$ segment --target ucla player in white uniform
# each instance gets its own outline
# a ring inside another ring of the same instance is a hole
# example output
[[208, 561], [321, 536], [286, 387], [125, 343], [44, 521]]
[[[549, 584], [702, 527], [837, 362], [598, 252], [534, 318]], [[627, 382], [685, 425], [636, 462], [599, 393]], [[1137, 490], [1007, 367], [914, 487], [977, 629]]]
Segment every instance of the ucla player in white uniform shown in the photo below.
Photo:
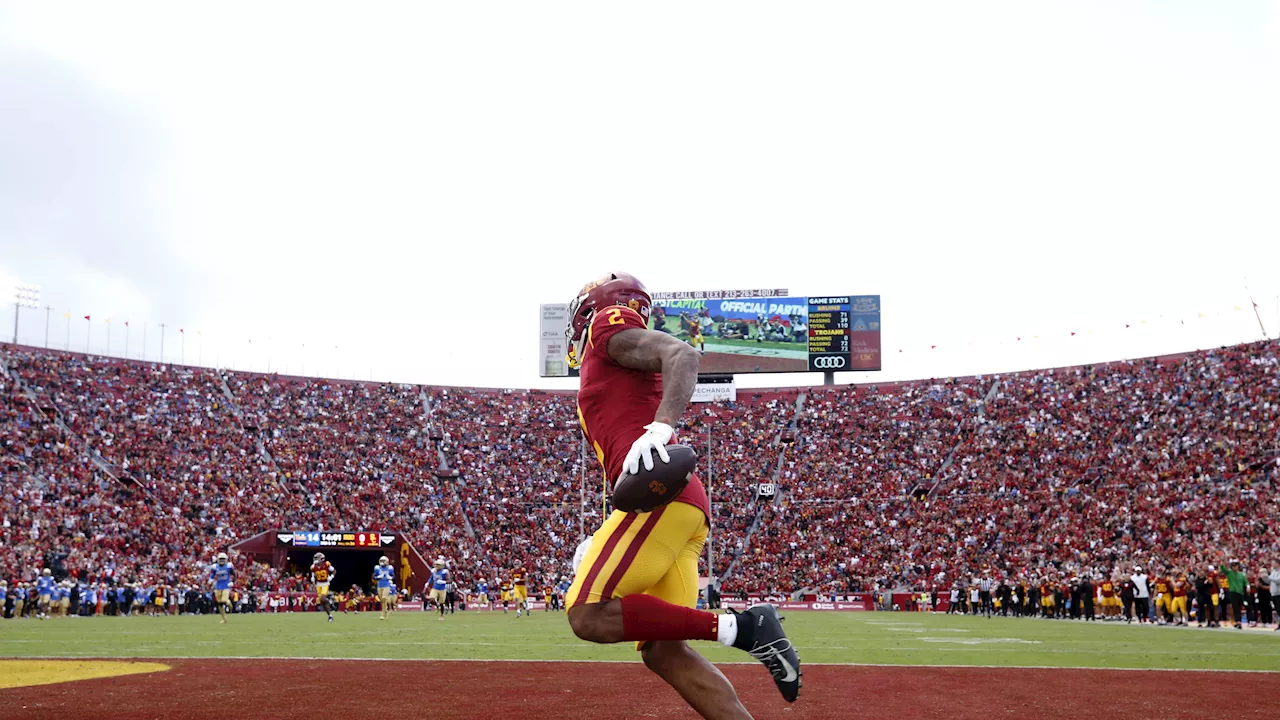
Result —
[[378, 596], [382, 609], [380, 620], [387, 619], [389, 608], [392, 598], [394, 569], [392, 568], [388, 557], [381, 556], [374, 570], [373, 576], [376, 583]]

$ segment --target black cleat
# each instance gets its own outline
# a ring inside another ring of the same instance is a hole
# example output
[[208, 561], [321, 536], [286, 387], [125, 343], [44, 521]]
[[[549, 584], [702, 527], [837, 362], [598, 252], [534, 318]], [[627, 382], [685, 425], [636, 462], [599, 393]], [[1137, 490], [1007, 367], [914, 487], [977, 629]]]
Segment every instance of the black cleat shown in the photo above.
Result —
[[802, 686], [800, 664], [798, 654], [783, 629], [780, 617], [775, 606], [771, 604], [756, 604], [742, 612], [732, 611], [737, 619], [738, 632], [734, 646], [747, 652], [762, 663], [769, 671], [783, 697], [789, 702], [795, 702]]

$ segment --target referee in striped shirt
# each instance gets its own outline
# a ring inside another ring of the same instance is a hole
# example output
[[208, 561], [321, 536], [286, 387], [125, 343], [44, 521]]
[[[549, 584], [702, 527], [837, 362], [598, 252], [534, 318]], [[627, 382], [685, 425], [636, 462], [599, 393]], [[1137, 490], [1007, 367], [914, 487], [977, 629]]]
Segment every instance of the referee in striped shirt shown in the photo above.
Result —
[[981, 606], [981, 611], [989, 618], [993, 615], [992, 591], [994, 586], [989, 574], [984, 574], [979, 583], [979, 594]]

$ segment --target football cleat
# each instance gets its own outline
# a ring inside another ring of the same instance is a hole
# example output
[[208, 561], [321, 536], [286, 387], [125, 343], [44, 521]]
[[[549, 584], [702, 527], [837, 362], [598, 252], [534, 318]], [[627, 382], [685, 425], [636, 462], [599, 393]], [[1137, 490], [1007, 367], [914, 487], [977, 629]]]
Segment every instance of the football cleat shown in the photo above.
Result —
[[785, 633], [776, 606], [767, 603], [754, 605], [742, 612], [732, 611], [737, 620], [738, 634], [733, 646], [748, 652], [765, 666], [772, 676], [779, 691], [787, 702], [795, 702], [802, 686], [800, 664], [797, 652]]

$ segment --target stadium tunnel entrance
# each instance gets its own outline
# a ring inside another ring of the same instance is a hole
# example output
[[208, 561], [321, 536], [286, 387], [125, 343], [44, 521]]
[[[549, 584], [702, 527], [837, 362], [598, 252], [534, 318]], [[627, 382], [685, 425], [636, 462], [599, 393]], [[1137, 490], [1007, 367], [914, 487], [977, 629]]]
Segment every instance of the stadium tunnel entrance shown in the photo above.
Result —
[[241, 561], [248, 560], [264, 563], [290, 575], [309, 578], [309, 570], [315, 552], [323, 552], [336, 571], [334, 591], [351, 588], [352, 583], [371, 591], [373, 585], [372, 572], [380, 556], [386, 555], [395, 569], [395, 581], [398, 588], [408, 587], [412, 593], [419, 593], [431, 575], [430, 565], [401, 533], [392, 531], [295, 531], [269, 530], [232, 545], [230, 549], [238, 553]]
[[[331, 588], [333, 592], [347, 591], [353, 584], [359, 586], [368, 593], [374, 590], [373, 569], [384, 554], [381, 550], [355, 549], [316, 549], [302, 548], [288, 551], [285, 572], [291, 576], [309, 577], [311, 565], [316, 552], [323, 552], [327, 561], [335, 568], [335, 578]], [[397, 573], [397, 587], [402, 587]], [[390, 561], [392, 555], [387, 555]]]

